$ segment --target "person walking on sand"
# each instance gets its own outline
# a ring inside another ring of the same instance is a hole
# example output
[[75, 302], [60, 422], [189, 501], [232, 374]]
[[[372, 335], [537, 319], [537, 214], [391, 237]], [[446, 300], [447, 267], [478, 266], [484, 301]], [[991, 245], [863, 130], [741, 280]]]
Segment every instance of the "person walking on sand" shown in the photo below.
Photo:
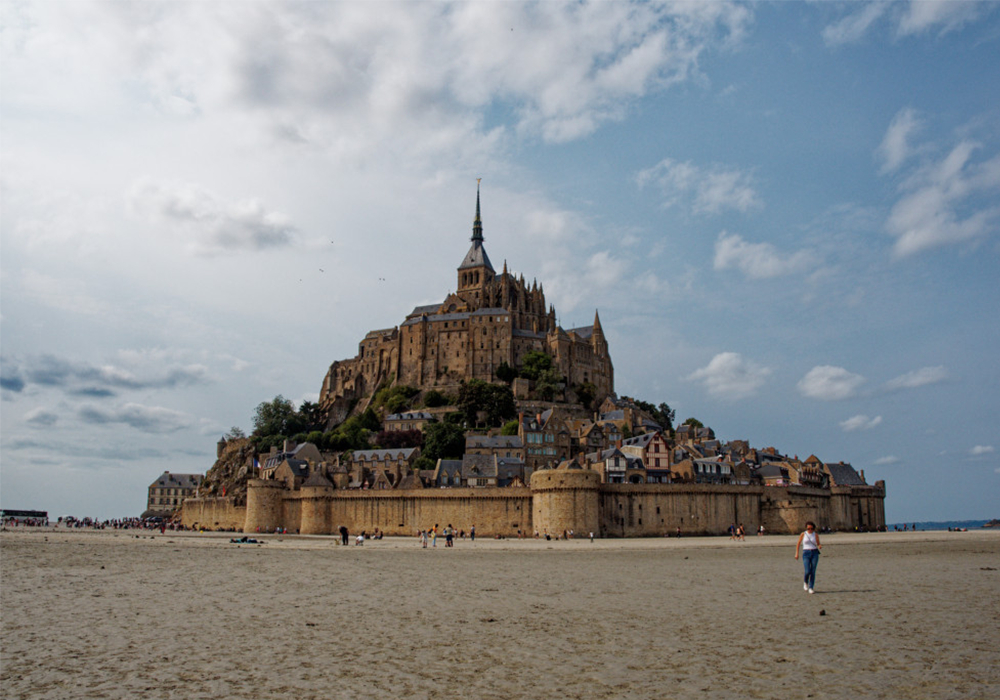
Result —
[[809, 520], [806, 524], [806, 529], [798, 538], [795, 551], [795, 559], [799, 559], [799, 552], [801, 546], [804, 568], [804, 589], [810, 594], [814, 593], [815, 578], [821, 546], [815, 524]]

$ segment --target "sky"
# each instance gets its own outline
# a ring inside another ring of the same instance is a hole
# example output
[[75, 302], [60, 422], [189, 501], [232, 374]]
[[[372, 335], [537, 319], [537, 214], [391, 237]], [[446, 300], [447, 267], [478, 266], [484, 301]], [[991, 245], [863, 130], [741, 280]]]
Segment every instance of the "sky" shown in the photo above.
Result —
[[614, 361], [617, 393], [669, 406], [714, 428], [718, 437], [854, 465], [871, 483], [885, 479], [887, 521], [1000, 518], [1000, 313], [1000, 3], [930, 2], [433, 3], [429, 2], [3, 2], [0, 35], [0, 505], [103, 518], [139, 515], [149, 486], [161, 472], [204, 473], [214, 462], [216, 441], [234, 425], [249, 432], [255, 406], [280, 394], [296, 402], [316, 399], [330, 363], [353, 356], [367, 330], [397, 326], [414, 306], [442, 301], [452, 289], [470, 237], [480, 177], [485, 245], [494, 264], [539, 281], [564, 328], [588, 325], [598, 309]]

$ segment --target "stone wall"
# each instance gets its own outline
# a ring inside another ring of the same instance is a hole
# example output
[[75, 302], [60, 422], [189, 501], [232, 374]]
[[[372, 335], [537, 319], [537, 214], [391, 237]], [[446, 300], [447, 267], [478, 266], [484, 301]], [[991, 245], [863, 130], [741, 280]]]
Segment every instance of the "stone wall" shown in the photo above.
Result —
[[835, 530], [874, 529], [884, 526], [884, 485], [823, 488], [678, 484], [600, 484], [598, 473], [588, 470], [543, 470], [533, 473], [530, 488], [459, 488], [411, 490], [337, 490], [327, 487], [307, 487], [289, 492], [280, 481], [250, 481], [244, 520], [240, 520], [240, 509], [207, 504], [227, 499], [193, 499], [185, 502], [183, 521], [186, 525], [202, 524], [208, 527], [229, 527], [236, 522], [247, 532], [273, 532], [277, 527], [304, 534], [334, 534], [342, 524], [352, 532], [380, 530], [389, 535], [413, 535], [417, 530], [450, 525], [467, 532], [473, 524], [482, 536], [546, 533], [556, 536], [573, 529], [579, 537], [591, 532], [603, 537], [673, 536], [679, 528], [684, 535], [725, 534], [730, 524], [743, 524], [750, 535], [762, 524], [771, 535], [801, 533], [807, 520]]
[[247, 514], [246, 506], [235, 504], [235, 499], [230, 497], [206, 497], [204, 498], [189, 498], [184, 500], [182, 507], [180, 521], [184, 526], [197, 529], [202, 528], [208, 530], [234, 530], [239, 531], [244, 528]]

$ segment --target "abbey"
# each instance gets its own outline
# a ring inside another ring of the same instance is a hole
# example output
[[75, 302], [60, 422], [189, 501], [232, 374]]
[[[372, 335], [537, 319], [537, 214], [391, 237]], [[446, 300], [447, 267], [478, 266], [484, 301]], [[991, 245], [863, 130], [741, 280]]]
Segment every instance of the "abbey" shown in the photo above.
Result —
[[480, 195], [477, 187], [476, 210], [470, 248], [457, 269], [457, 289], [439, 304], [416, 307], [398, 327], [371, 331], [362, 340], [356, 357], [334, 362], [327, 373], [320, 393], [320, 405], [333, 425], [343, 420], [360, 399], [370, 396], [380, 384], [395, 381], [421, 389], [453, 389], [472, 378], [495, 383], [497, 369], [504, 364], [518, 370], [525, 354], [532, 350], [549, 354], [568, 387], [590, 383], [598, 400], [614, 392], [613, 366], [597, 312], [592, 326], [564, 330], [557, 324], [554, 306], [547, 305], [542, 286], [509, 273], [505, 262], [501, 273], [497, 274], [485, 250], [480, 208]]

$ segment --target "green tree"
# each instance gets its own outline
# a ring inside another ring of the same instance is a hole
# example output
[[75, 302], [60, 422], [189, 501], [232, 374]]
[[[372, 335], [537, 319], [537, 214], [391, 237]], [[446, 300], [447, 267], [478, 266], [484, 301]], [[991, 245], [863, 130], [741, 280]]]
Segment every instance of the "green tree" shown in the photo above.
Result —
[[423, 401], [425, 407], [438, 407], [448, 405], [449, 399], [446, 395], [439, 391], [434, 389], [430, 389], [424, 394]]
[[535, 387], [536, 395], [541, 399], [547, 401], [552, 401], [560, 391], [560, 385], [563, 377], [553, 367], [539, 372], [537, 377]]
[[508, 436], [514, 436], [518, 435], [519, 431], [519, 421], [515, 419], [504, 424], [501, 430], [501, 435]]
[[593, 408], [592, 404], [596, 398], [597, 390], [596, 386], [591, 382], [585, 382], [575, 386], [574, 390], [580, 403], [585, 407], [589, 409]]
[[683, 422], [684, 425], [689, 425], [696, 428], [703, 428], [704, 426], [701, 421], [693, 417], [690, 417]]
[[237, 439], [242, 439], [246, 437], [246, 436], [243, 430], [237, 426], [232, 426], [229, 430], [223, 437], [228, 442]]
[[443, 423], [429, 423], [424, 426], [424, 446], [422, 455], [435, 462], [439, 459], [461, 459], [465, 451], [465, 432], [461, 426], [445, 422]]
[[505, 361], [502, 361], [495, 371], [495, 377], [509, 385], [518, 375], [517, 370], [512, 367]]
[[532, 350], [522, 355], [520, 376], [534, 381], [538, 379], [541, 373], [552, 368], [552, 357], [541, 351]]
[[326, 417], [318, 404], [305, 399], [300, 406], [298, 412], [301, 417], [303, 424], [302, 430], [308, 432], [322, 429], [325, 421]]
[[276, 435], [290, 435], [301, 431], [304, 424], [302, 417], [295, 409], [291, 401], [285, 399], [282, 395], [278, 395], [273, 400], [259, 404], [255, 410], [253, 421], [254, 428], [253, 437], [264, 437]]
[[424, 455], [423, 454], [415, 460], [412, 467], [413, 471], [433, 470], [436, 466], [436, 460], [432, 460]]
[[474, 379], [464, 383], [460, 387], [457, 405], [465, 416], [468, 425], [477, 425], [480, 412], [485, 414], [485, 423], [490, 426], [499, 426], [506, 420], [516, 415], [516, 404], [510, 386], [491, 384], [481, 380]]

